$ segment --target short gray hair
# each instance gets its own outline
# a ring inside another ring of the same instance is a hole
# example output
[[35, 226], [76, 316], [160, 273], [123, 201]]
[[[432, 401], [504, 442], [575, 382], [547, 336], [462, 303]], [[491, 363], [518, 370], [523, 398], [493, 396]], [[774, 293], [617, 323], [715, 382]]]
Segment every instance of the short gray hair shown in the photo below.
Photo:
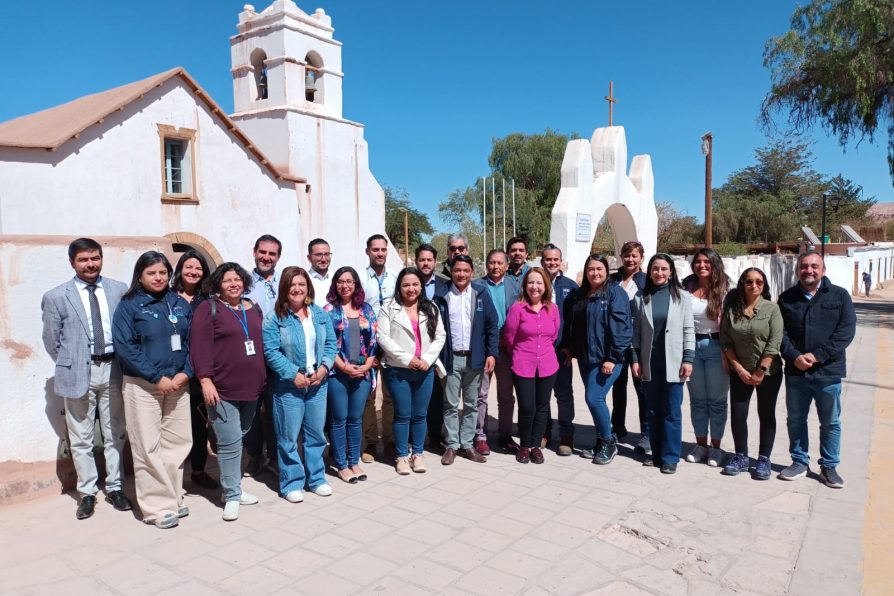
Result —
[[462, 240], [465, 246], [468, 248], [469, 244], [467, 237], [461, 233], [455, 233], [453, 234], [449, 234], [447, 240], [448, 245], [456, 240]]

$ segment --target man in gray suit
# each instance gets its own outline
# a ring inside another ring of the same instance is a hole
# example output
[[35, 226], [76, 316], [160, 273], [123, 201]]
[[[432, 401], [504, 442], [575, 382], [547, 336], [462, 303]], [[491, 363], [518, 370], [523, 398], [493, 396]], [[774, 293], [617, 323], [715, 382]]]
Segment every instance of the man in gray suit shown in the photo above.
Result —
[[64, 399], [66, 423], [73, 461], [78, 479], [77, 489], [81, 497], [76, 514], [77, 519], [86, 519], [94, 514], [98, 475], [93, 453], [95, 417], [98, 409], [103, 439], [106, 473], [106, 501], [122, 512], [132, 509], [132, 504], [122, 491], [121, 457], [125, 438], [125, 420], [121, 389], [122, 377], [113, 352], [111, 323], [114, 312], [127, 288], [123, 283], [102, 277], [102, 246], [92, 239], [80, 238], [69, 244], [68, 255], [76, 277], [44, 294], [41, 306], [43, 314], [43, 343], [56, 364], [54, 386], [55, 394]]

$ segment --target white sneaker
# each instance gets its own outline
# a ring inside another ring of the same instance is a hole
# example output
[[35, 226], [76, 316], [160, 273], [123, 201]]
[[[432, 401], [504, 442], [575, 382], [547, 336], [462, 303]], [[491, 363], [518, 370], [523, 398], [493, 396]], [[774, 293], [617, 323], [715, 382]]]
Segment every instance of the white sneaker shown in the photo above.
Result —
[[[253, 494], [249, 493], [243, 491], [238, 502], [242, 505], [254, 505], [259, 502], [259, 498]], [[222, 494], [220, 498], [220, 503], [227, 503], [225, 495]]]
[[225, 504], [222, 516], [223, 521], [234, 521], [238, 519], [239, 515], [240, 501], [229, 501], [225, 503]]
[[697, 445], [685, 458], [687, 462], [694, 463], [699, 463], [705, 460], [708, 454], [708, 447]]
[[318, 496], [327, 497], [332, 495], [333, 491], [332, 487], [328, 484], [322, 484], [312, 489], [312, 492]]
[[719, 467], [723, 460], [723, 453], [722, 449], [713, 447], [709, 449], [707, 461], [707, 465], [711, 467]]
[[286, 493], [284, 497], [288, 502], [293, 503], [301, 503], [304, 499], [303, 490], [293, 490]]

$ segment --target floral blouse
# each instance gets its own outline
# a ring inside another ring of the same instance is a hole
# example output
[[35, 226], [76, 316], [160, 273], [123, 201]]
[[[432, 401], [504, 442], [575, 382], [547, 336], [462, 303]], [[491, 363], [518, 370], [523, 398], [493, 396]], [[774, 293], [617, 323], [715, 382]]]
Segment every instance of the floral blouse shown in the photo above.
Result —
[[[360, 308], [359, 322], [360, 338], [359, 355], [363, 362], [378, 355], [377, 334], [378, 327], [375, 312], [369, 304], [364, 302]], [[334, 305], [330, 303], [324, 306], [324, 310], [329, 313], [335, 331], [337, 343], [337, 353], [344, 361], [349, 362], [351, 349], [349, 345], [349, 320], [340, 304]], [[365, 378], [375, 384], [375, 367], [367, 373]], [[336, 374], [336, 370], [332, 369], [330, 375]]]

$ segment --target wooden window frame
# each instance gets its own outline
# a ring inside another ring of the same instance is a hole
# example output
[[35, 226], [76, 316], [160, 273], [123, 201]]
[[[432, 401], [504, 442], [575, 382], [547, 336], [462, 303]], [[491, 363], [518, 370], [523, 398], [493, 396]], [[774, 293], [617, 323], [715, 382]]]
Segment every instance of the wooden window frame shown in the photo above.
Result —
[[[171, 204], [199, 204], [196, 171], [196, 145], [197, 131], [193, 129], [162, 124], [157, 124], [160, 152], [160, 168], [161, 202]], [[166, 140], [179, 140], [186, 141], [187, 150], [184, 154], [184, 158], [188, 159], [189, 171], [188, 181], [189, 185], [188, 192], [182, 193], [168, 193], [166, 181], [166, 165], [165, 144]]]

